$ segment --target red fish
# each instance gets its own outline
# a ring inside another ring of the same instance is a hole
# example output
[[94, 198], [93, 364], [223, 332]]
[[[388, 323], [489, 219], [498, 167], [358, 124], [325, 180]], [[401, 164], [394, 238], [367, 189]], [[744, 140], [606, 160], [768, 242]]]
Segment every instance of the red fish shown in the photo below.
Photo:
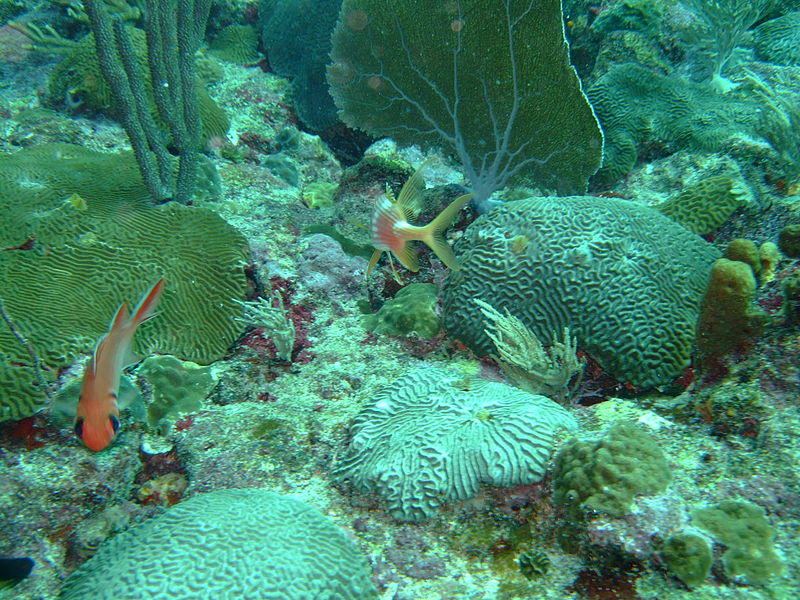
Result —
[[398, 280], [391, 257], [393, 253], [403, 266], [414, 272], [419, 270], [418, 254], [408, 242], [421, 241], [428, 245], [444, 264], [452, 270], [458, 270], [459, 266], [455, 256], [443, 235], [443, 231], [451, 224], [460, 210], [475, 194], [468, 194], [460, 196], [444, 209], [435, 219], [425, 226], [416, 226], [409, 223], [415, 212], [415, 207], [420, 205], [420, 197], [425, 184], [421, 174], [424, 163], [404, 185], [396, 200], [388, 190], [386, 196], [377, 201], [373, 211], [370, 230], [373, 245], [376, 249], [371, 258], [366, 272], [367, 278], [384, 252], [388, 252], [392, 271]]
[[117, 402], [122, 369], [131, 362], [130, 346], [138, 326], [157, 315], [155, 309], [164, 285], [163, 277], [155, 283], [143, 297], [131, 317], [127, 303], [123, 303], [112, 320], [109, 331], [100, 338], [85, 372], [74, 424], [75, 433], [90, 450], [99, 451], [107, 447], [113, 440], [119, 428], [119, 408]]

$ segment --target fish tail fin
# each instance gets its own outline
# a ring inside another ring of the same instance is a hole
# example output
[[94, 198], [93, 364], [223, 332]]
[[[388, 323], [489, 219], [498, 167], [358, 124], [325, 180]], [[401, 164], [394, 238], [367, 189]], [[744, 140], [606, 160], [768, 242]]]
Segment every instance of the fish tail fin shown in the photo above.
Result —
[[430, 247], [439, 259], [449, 268], [453, 270], [459, 270], [458, 262], [452, 250], [443, 235], [444, 231], [453, 221], [461, 209], [467, 204], [474, 194], [465, 194], [456, 199], [449, 205], [430, 223], [422, 228], [423, 230], [421, 240]]
[[141, 300], [133, 312], [130, 323], [137, 326], [157, 315], [156, 308], [166, 279], [162, 278], [155, 282]]

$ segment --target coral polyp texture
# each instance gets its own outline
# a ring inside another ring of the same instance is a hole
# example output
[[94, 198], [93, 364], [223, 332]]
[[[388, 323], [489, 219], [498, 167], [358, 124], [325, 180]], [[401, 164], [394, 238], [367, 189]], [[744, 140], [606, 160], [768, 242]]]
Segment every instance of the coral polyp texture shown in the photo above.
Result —
[[337, 478], [347, 479], [360, 491], [381, 495], [390, 512], [397, 520], [419, 522], [434, 516], [442, 504], [472, 498], [477, 494], [481, 483], [503, 487], [537, 482], [542, 479], [557, 433], [563, 429], [577, 429], [577, 423], [567, 410], [545, 397], [533, 395], [501, 383], [491, 382], [450, 369], [420, 368], [409, 373], [380, 391], [355, 419], [350, 431], [351, 439], [347, 455], [336, 471]]
[[221, 598], [248, 600], [272, 598], [287, 600], [328, 599], [349, 600], [369, 600], [377, 597], [366, 560], [352, 541], [318, 510], [296, 499], [259, 489], [229, 489], [202, 494], [169, 509], [164, 513], [118, 535], [100, 547], [99, 551], [68, 578], [59, 596], [60, 600], [109, 600], [123, 598], [130, 600]]
[[580, 518], [581, 510], [586, 509], [604, 512], [620, 518], [630, 511], [635, 495], [653, 494], [664, 491], [671, 479], [670, 469], [666, 458], [654, 439], [642, 428], [630, 422], [621, 422], [612, 426], [600, 440], [584, 441], [575, 439], [567, 443], [556, 457], [556, 465], [553, 476], [554, 488], [553, 500], [555, 504], [565, 507], [573, 518]]
[[[713, 262], [720, 254], [709, 244], [654, 209], [619, 199], [590, 197], [542, 197], [509, 202], [481, 217], [469, 226], [455, 248], [462, 269], [450, 272], [443, 291], [444, 326], [451, 336], [459, 338], [481, 356], [495, 352], [482, 324], [484, 319], [475, 298], [488, 302], [499, 311], [507, 310], [522, 321], [545, 345], [566, 328], [577, 338], [578, 348], [587, 352], [616, 378], [645, 388], [668, 382], [688, 366], [700, 303]], [[528, 240], [527, 245], [514, 243], [522, 236]]]
[[242, 313], [236, 298], [243, 299], [247, 288], [244, 264], [249, 252], [244, 238], [212, 210], [172, 203], [152, 205], [130, 152], [109, 155], [66, 144], [49, 144], [0, 157], [0, 223], [0, 295], [8, 316], [42, 362], [38, 375], [32, 355], [3, 322], [0, 326], [0, 421], [30, 416], [47, 402], [39, 376], [51, 381], [59, 369], [69, 366], [82, 354], [90, 352], [122, 302], [135, 302], [152, 283], [164, 276], [166, 283], [158, 318], [142, 326], [135, 339], [135, 351], [143, 356], [151, 352], [170, 353], [198, 363], [208, 363], [222, 357], [243, 328], [234, 318]]

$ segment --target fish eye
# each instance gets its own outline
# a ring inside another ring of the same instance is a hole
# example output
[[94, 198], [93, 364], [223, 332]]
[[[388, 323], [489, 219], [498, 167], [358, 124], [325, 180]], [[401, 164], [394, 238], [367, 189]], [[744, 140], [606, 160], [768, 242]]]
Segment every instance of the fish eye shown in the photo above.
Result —
[[109, 417], [114, 433], [115, 433], [119, 430], [120, 424], [118, 418], [114, 415], [109, 415]]
[[76, 436], [80, 438], [82, 438], [83, 433], [83, 429], [84, 419], [82, 418], [78, 418], [80, 419], [77, 419], [74, 425], [74, 431]]

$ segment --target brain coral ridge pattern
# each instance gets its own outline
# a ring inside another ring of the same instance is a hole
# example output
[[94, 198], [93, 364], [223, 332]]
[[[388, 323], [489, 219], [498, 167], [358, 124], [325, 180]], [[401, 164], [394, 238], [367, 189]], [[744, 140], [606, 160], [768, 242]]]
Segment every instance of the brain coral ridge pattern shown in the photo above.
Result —
[[[0, 157], [0, 295], [7, 313], [41, 360], [43, 378], [52, 381], [59, 370], [74, 363], [80, 355], [90, 352], [122, 302], [136, 303], [150, 284], [164, 276], [166, 283], [158, 317], [138, 330], [133, 349], [140, 355], [159, 352], [205, 364], [222, 357], [242, 330], [235, 318], [241, 315], [241, 306], [235, 301], [246, 295], [247, 281], [243, 268], [249, 252], [245, 238], [213, 211], [172, 202], [158, 206], [152, 204], [131, 153], [106, 154], [67, 144], [45, 144]], [[37, 375], [29, 352], [0, 320], [0, 421], [24, 418], [40, 410], [47, 399], [37, 384]]]
[[355, 545], [320, 511], [295, 499], [259, 489], [227, 489], [199, 495], [171, 508], [164, 513], [118, 535], [100, 547], [99, 551], [68, 578], [59, 596], [60, 600], [152, 600], [166, 598], [173, 600], [195, 600], [202, 598], [249, 600], [369, 600], [377, 598], [367, 563]]
[[577, 339], [579, 348], [586, 351], [616, 378], [644, 388], [668, 382], [688, 366], [700, 302], [706, 286], [711, 265], [720, 254], [709, 244], [652, 208], [619, 199], [591, 197], [542, 197], [510, 202], [484, 215], [469, 226], [455, 248], [462, 269], [449, 273], [443, 292], [444, 325], [450, 335], [459, 338], [481, 356], [496, 351], [484, 331], [483, 316], [474, 299], [485, 300], [501, 312], [506, 309], [526, 324], [546, 344], [567, 326]]
[[481, 483], [502, 487], [534, 483], [542, 478], [557, 432], [563, 428], [576, 429], [578, 424], [565, 409], [547, 398], [530, 394], [504, 384], [488, 381], [449, 369], [421, 368], [412, 371], [380, 391], [356, 418], [350, 431], [351, 439], [347, 455], [335, 473], [337, 477], [348, 479], [359, 490], [380, 495], [385, 501], [391, 514], [398, 520], [419, 522], [434, 516], [441, 504], [472, 498], [477, 494]]

